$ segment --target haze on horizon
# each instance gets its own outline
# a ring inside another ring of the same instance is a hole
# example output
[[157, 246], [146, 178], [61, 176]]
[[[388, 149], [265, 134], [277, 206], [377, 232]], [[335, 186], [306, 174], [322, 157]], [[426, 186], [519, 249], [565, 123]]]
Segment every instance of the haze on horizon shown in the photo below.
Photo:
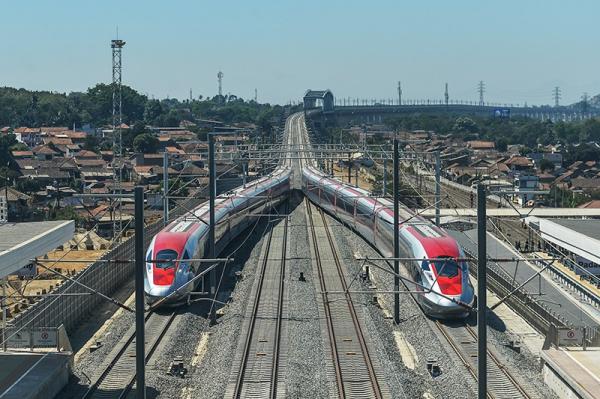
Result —
[[217, 72], [222, 69], [224, 92], [251, 99], [257, 87], [259, 102], [286, 103], [291, 100], [298, 101], [306, 89], [330, 88], [337, 97], [397, 99], [397, 81], [402, 80], [404, 99], [443, 98], [444, 83], [449, 82], [451, 99], [478, 100], [476, 83], [482, 79], [486, 85], [486, 101], [513, 103], [551, 104], [553, 86], [559, 86], [563, 94], [561, 104], [577, 103], [584, 91], [592, 95], [600, 93], [600, 79], [597, 73], [600, 57], [597, 51], [596, 19], [600, 12], [600, 2], [578, 1], [576, 5], [558, 1], [507, 1], [490, 3], [471, 1], [448, 2], [442, 1], [418, 2], [377, 1], [369, 3], [337, 0], [324, 3], [312, 0], [300, 2], [258, 1], [253, 2], [141, 1], [120, 2], [113, 0], [91, 3], [72, 0], [57, 2], [43, 0], [34, 5], [30, 2], [4, 2], [0, 27], [1, 42], [0, 86], [22, 87], [35, 90], [82, 91], [99, 82], [109, 83], [111, 79], [110, 40], [116, 38], [116, 25], [127, 44], [123, 51], [124, 83], [151, 97], [188, 98], [190, 87], [194, 95], [213, 96], [217, 93]]

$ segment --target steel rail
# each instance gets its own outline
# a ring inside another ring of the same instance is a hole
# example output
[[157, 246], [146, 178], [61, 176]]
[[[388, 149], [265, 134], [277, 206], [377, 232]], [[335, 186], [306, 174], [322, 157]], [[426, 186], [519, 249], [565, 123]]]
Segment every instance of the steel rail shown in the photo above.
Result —
[[[272, 228], [269, 233], [265, 246], [263, 261], [261, 263], [259, 278], [255, 297], [252, 306], [250, 320], [242, 352], [242, 356], [238, 374], [235, 383], [233, 394], [233, 398], [238, 398], [242, 397], [242, 390], [245, 383], [250, 357], [251, 348], [257, 333], [256, 328], [256, 323], [262, 304], [261, 300], [265, 293], [263, 289], [265, 281], [265, 276], [269, 273], [268, 268], [269, 260], [273, 260], [270, 256], [274, 228]], [[288, 218], [286, 217], [284, 221], [283, 232], [283, 243], [281, 251], [278, 285], [276, 319], [276, 323], [275, 330], [271, 332], [274, 338], [272, 359], [271, 364], [269, 390], [269, 398], [277, 398], [277, 378], [279, 370], [279, 362], [281, 347], [281, 333], [282, 329], [286, 257], [288, 226]], [[269, 302], [264, 305], [269, 307]], [[260, 341], [265, 338], [259, 338]]]
[[[337, 275], [344, 291], [346, 291], [345, 296], [348, 312], [351, 318], [359, 343], [360, 350], [367, 370], [368, 378], [374, 394], [375, 398], [382, 398], [383, 396], [374, 368], [362, 328], [359, 321], [350, 292], [348, 292], [347, 285], [341, 263], [324, 214], [320, 208], [318, 211], [321, 218], [330, 248], [333, 255], [333, 260], [336, 266]], [[306, 201], [308, 215], [316, 262], [323, 301], [323, 305], [325, 309], [328, 332], [336, 374], [338, 392], [343, 399], [347, 396], [343, 378], [343, 373], [336, 341], [336, 332], [333, 324], [333, 320], [340, 317], [340, 315], [333, 314], [330, 307], [330, 302], [328, 298], [327, 287], [317, 241], [316, 231], [313, 219], [314, 216], [311, 209], [311, 203]]]
[[[81, 399], [98, 398], [126, 398], [135, 382], [135, 356], [125, 356], [130, 352], [135, 351], [135, 329], [125, 340], [121, 345], [107, 365], [95, 379], [84, 394]], [[166, 320], [157, 320], [158, 325], [152, 325], [153, 319], [162, 319], [162, 316], [152, 312], [148, 313], [145, 318], [146, 327], [146, 331], [151, 333], [150, 337], [146, 337], [150, 344], [145, 355], [145, 361], [148, 361], [154, 352], [171, 325], [178, 313], [174, 309], [166, 318]], [[104, 385], [109, 389], [104, 389]]]

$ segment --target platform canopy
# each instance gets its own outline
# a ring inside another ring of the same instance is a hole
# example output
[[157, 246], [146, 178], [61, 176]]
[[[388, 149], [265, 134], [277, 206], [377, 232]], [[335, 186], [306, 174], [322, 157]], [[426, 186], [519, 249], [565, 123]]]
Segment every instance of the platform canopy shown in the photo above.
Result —
[[594, 219], [554, 219], [550, 220], [542, 218], [530, 217], [525, 220], [529, 226], [540, 232], [543, 239], [550, 242], [575, 255], [578, 264], [592, 274], [600, 275], [600, 255], [598, 251], [600, 247], [600, 220]]
[[[487, 207], [486, 212], [488, 217], [524, 218], [530, 216], [553, 218], [600, 218], [600, 209], [588, 208], [518, 208], [517, 209], [509, 208], [493, 208]], [[477, 217], [477, 208], [443, 208], [439, 210], [441, 216], [470, 217]], [[424, 217], [431, 218], [435, 216], [435, 208], [428, 208], [424, 210], [419, 209], [415, 211]]]
[[30, 222], [22, 223], [8, 223], [0, 224], [0, 279], [17, 271], [30, 263], [32, 258], [38, 257], [43, 255], [72, 239], [74, 232], [74, 221], [71, 220], [67, 221]]

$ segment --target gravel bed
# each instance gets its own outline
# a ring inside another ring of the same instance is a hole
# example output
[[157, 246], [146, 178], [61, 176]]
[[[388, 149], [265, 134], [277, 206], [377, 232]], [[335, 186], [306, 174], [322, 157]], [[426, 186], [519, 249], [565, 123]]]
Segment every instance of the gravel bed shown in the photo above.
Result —
[[[385, 379], [394, 397], [418, 398], [427, 393], [437, 398], [461, 398], [476, 397], [474, 386], [463, 374], [468, 372], [448, 354], [444, 343], [437, 338], [428, 321], [414, 302], [406, 296], [400, 296], [400, 324], [396, 326], [391, 319], [386, 319], [383, 311], [370, 302], [373, 295], [367, 294], [353, 294], [357, 303], [361, 298], [366, 307], [364, 322], [369, 332], [373, 350], [381, 364]], [[375, 257], [381, 256], [372, 247], [356, 234], [348, 234], [349, 229], [328, 215], [329, 224], [334, 234], [342, 258], [347, 268], [354, 274], [361, 270], [361, 262], [354, 259], [355, 255]], [[414, 370], [407, 367], [403, 362], [394, 337], [394, 331], [400, 332], [416, 352], [417, 358]], [[377, 290], [393, 290], [393, 276], [371, 266], [371, 272], [377, 283]], [[434, 358], [444, 370], [440, 376], [434, 378], [426, 371], [426, 361]], [[393, 294], [379, 294], [378, 296], [390, 309], [393, 304]], [[360, 284], [355, 289], [367, 290], [369, 284], [359, 279]]]
[[[401, 386], [408, 397], [421, 397], [426, 391], [434, 397], [455, 398], [476, 397], [476, 384], [448, 344], [433, 327], [432, 321], [427, 318], [413, 301], [401, 295], [400, 300], [400, 324], [396, 327], [390, 319], [385, 319], [382, 311], [373, 305], [368, 306], [369, 317], [365, 319], [367, 327], [372, 331], [371, 339], [376, 338], [380, 340], [377, 351], [387, 373], [386, 378], [393, 392], [395, 383]], [[515, 376], [532, 388], [532, 393], [542, 397], [554, 398], [555, 396], [544, 383], [540, 372], [539, 359], [525, 347], [521, 347], [521, 353], [516, 352], [504, 344], [511, 338], [501, 321], [494, 318], [489, 318], [488, 334], [490, 344]], [[372, 247], [356, 234], [347, 234], [348, 229], [329, 216], [330, 225], [335, 233], [336, 241], [347, 266], [350, 270], [359, 271], [360, 261], [354, 260], [354, 255], [369, 256], [380, 256]], [[412, 370], [403, 365], [393, 337], [393, 331], [401, 331], [404, 337], [414, 348], [418, 357], [417, 367]], [[393, 279], [391, 275], [372, 267], [371, 272], [375, 279], [379, 290], [393, 290]], [[442, 374], [434, 379], [426, 370], [427, 359], [435, 359], [442, 368]], [[393, 294], [379, 294], [390, 311], [393, 304]], [[361, 281], [363, 289], [368, 285]], [[362, 300], [368, 303], [370, 296]]]
[[530, 352], [526, 345], [522, 345], [519, 353], [509, 347], [506, 343], [512, 338], [503, 323], [499, 319], [488, 317], [488, 342], [493, 344], [496, 353], [500, 355], [504, 365], [508, 365], [508, 369], [515, 378], [526, 387], [533, 388], [527, 392], [537, 393], [539, 398], [557, 398], [553, 391], [544, 383], [541, 371], [541, 365], [539, 357]]
[[[286, 282], [289, 320], [287, 321], [288, 331], [288, 364], [286, 372], [286, 397], [295, 398], [329, 398], [325, 352], [319, 318], [320, 314], [316, 298], [318, 294], [315, 289], [318, 279], [313, 273], [304, 204], [300, 203], [291, 214], [288, 235], [288, 255], [290, 259], [287, 264], [288, 278]], [[300, 272], [304, 274], [305, 282], [299, 281]]]
[[[242, 321], [252, 288], [256, 269], [259, 263], [260, 254], [264, 243], [263, 236], [268, 223], [262, 220], [257, 226], [251, 237], [235, 255], [235, 263], [226, 275], [226, 286], [223, 292], [221, 300], [226, 300], [231, 297], [229, 304], [223, 309], [224, 313], [215, 326], [208, 327], [205, 313], [183, 322], [183, 327], [178, 328], [177, 335], [181, 343], [174, 344], [174, 348], [180, 348], [180, 344], [187, 346], [186, 350], [193, 354], [203, 332], [210, 332], [210, 336], [204, 356], [194, 369], [190, 370], [186, 378], [182, 380], [170, 376], [168, 380], [179, 380], [179, 390], [164, 385], [160, 388], [167, 388], [164, 397], [215, 398], [220, 398], [224, 396], [241, 332]], [[233, 286], [235, 280], [234, 273], [241, 270], [244, 277]], [[230, 251], [241, 244], [242, 239], [238, 239], [225, 251]], [[167, 351], [169, 355], [166, 360], [170, 362], [172, 354]], [[191, 359], [185, 361], [186, 365], [190, 365]], [[184, 339], [183, 335], [187, 335], [189, 340]], [[181, 395], [184, 390], [186, 395]], [[247, 235], [245, 231], [243, 238]]]

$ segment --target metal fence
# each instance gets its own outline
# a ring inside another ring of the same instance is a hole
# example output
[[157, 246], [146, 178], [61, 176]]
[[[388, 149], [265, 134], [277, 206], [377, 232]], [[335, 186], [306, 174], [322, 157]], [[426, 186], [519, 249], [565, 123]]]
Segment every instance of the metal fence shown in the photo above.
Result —
[[585, 326], [571, 327], [558, 327], [551, 324], [542, 349], [549, 349], [552, 344], [557, 348], [562, 347], [581, 347], [584, 351], [589, 347], [600, 347], [600, 332], [598, 327], [589, 327]]
[[[7, 332], [53, 327], [63, 325], [67, 332], [73, 332], [82, 321], [86, 317], [105, 300], [98, 295], [90, 294], [90, 290], [83, 286], [89, 287], [106, 295], [111, 296], [127, 282], [132, 277], [135, 267], [134, 260], [134, 242], [133, 237], [128, 237], [125, 241], [106, 253], [98, 260], [71, 277], [81, 285], [66, 279], [51, 292], [55, 295], [45, 297], [14, 317]], [[196, 197], [196, 193], [175, 208], [171, 214], [171, 220], [198, 206], [203, 200]], [[164, 222], [160, 220], [145, 227], [145, 248], [149, 244], [153, 236], [161, 230]], [[110, 260], [131, 260], [131, 262], [114, 263], [106, 262]]]
[[[507, 305], [521, 316], [537, 330], [546, 335], [551, 325], [562, 327], [569, 325], [567, 321], [544, 304], [537, 301], [526, 291], [522, 288], [515, 290], [518, 286], [511, 282], [512, 278], [507, 272], [488, 261], [487, 266], [487, 276], [488, 288], [500, 297], [504, 297], [513, 293], [506, 301]], [[477, 265], [470, 262], [470, 271], [477, 278]], [[472, 253], [468, 255], [475, 257]]]

